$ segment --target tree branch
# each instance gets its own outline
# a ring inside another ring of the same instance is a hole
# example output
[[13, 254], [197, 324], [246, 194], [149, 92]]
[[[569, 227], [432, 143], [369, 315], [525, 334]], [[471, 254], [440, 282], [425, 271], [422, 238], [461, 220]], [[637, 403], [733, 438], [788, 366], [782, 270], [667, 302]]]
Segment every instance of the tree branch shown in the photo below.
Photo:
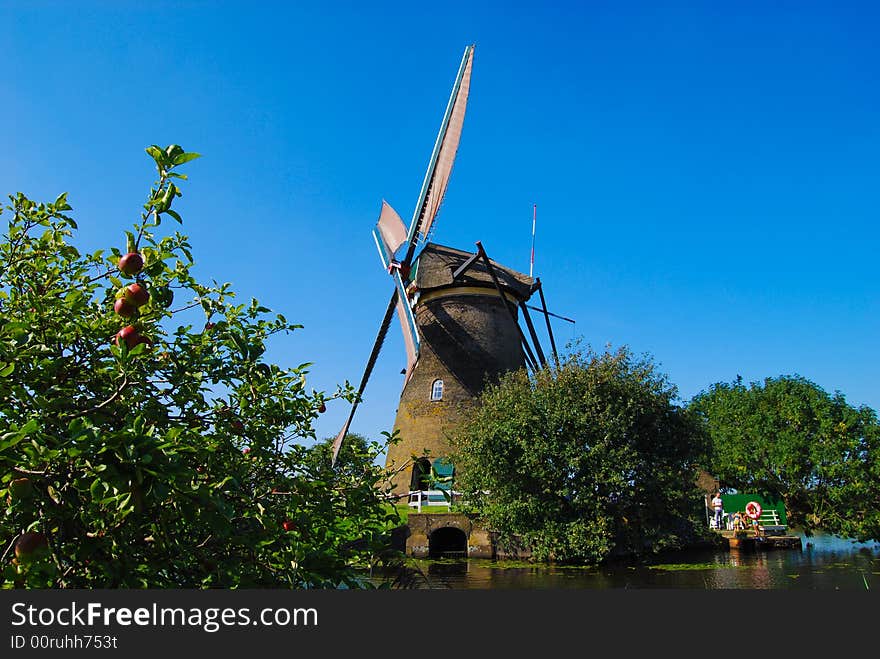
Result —
[[45, 470], [40, 471], [30, 470], [25, 469], [20, 467], [14, 466], [13, 470], [20, 473], [31, 475], [44, 475], [49, 472]]
[[79, 418], [100, 410], [106, 406], [117, 400], [124, 390], [128, 385], [128, 381], [127, 374], [123, 374], [123, 381], [117, 389], [109, 398], [95, 406], [77, 414], [70, 415], [66, 417], [61, 417], [65, 420]]

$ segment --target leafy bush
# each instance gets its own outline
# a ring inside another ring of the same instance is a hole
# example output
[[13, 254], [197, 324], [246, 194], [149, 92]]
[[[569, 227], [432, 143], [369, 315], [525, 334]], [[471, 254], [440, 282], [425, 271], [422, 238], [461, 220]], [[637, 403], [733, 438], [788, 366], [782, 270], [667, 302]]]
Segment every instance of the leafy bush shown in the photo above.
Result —
[[599, 355], [590, 349], [573, 351], [558, 368], [548, 367], [531, 377], [524, 369], [507, 375], [485, 390], [478, 405], [453, 438], [458, 487], [474, 510], [508, 545], [525, 544], [537, 559], [595, 563], [613, 554], [637, 554], [682, 546], [697, 537], [701, 523], [700, 496], [695, 487], [696, 467], [705, 449], [703, 433], [689, 413], [675, 404], [676, 391], [648, 358], [637, 358], [625, 347]]

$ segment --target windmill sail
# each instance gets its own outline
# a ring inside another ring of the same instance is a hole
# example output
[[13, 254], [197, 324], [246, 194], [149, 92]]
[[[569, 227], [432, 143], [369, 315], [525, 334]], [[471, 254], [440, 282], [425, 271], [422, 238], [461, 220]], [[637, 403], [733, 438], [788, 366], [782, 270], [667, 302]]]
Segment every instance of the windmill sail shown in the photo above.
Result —
[[388, 203], [383, 200], [379, 219], [374, 230], [374, 237], [380, 252], [380, 256], [386, 269], [389, 267], [396, 251], [407, 240], [407, 230], [398, 214]]
[[397, 313], [401, 327], [407, 358], [407, 363], [403, 386], [408, 382], [416, 362], [418, 354], [417, 345], [414, 338], [414, 333], [410, 326], [410, 320], [411, 316], [404, 307], [405, 303], [398, 295], [397, 309]]
[[[395, 252], [406, 240], [406, 228], [399, 216], [393, 208], [383, 200], [382, 208], [379, 219], [373, 233], [384, 267], [391, 270]], [[407, 358], [406, 376], [404, 380], [404, 386], [409, 378], [418, 356], [418, 335], [411, 309], [407, 307], [407, 297], [398, 293], [398, 298], [396, 309], [404, 339]], [[405, 285], [401, 277], [401, 286]]]
[[[396, 311], [402, 328], [407, 357], [404, 386], [409, 379], [418, 360], [420, 345], [419, 332], [407, 294], [410, 270], [417, 243], [426, 239], [442, 202], [451, 173], [460, 139], [470, 84], [474, 46], [470, 45], [465, 50], [422, 186], [410, 226], [406, 229], [397, 213], [384, 200], [381, 213], [373, 234], [383, 264], [394, 280], [394, 290], [382, 321], [348, 418], [333, 443], [331, 463], [335, 465], [341, 447], [386, 336], [392, 315]], [[402, 259], [397, 259], [394, 254], [406, 244], [406, 252]]]
[[470, 83], [473, 59], [474, 46], [470, 45], [465, 50], [457, 77], [447, 107], [424, 180], [419, 198], [408, 233], [409, 247], [403, 262], [407, 264], [412, 257], [417, 242], [427, 237], [443, 199], [451, 173], [461, 136]]

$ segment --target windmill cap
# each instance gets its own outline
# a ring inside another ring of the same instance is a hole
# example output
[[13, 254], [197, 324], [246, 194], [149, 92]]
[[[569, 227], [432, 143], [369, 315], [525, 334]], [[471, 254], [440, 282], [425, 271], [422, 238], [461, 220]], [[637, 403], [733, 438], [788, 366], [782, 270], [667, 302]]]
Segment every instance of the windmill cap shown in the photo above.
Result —
[[[421, 292], [454, 286], [477, 286], [494, 288], [494, 283], [490, 274], [484, 263], [478, 259], [453, 283], [453, 273], [475, 253], [433, 243], [427, 243], [419, 255], [415, 283]], [[527, 275], [501, 265], [490, 258], [496, 276], [501, 287], [522, 301], [527, 300], [531, 295], [535, 279]]]

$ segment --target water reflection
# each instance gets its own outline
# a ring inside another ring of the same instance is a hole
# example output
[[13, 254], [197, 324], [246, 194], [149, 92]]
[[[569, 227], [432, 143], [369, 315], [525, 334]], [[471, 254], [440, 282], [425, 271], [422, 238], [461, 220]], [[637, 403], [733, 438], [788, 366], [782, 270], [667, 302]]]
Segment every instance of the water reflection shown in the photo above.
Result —
[[543, 566], [472, 559], [459, 560], [415, 561], [414, 566], [421, 576], [414, 582], [417, 587], [433, 589], [555, 589], [578, 588], [604, 589], [615, 588], [757, 589], [880, 590], [880, 543], [858, 543], [831, 536], [802, 537], [802, 549], [700, 551], [667, 555], [649, 564], [616, 564], [590, 568]]

